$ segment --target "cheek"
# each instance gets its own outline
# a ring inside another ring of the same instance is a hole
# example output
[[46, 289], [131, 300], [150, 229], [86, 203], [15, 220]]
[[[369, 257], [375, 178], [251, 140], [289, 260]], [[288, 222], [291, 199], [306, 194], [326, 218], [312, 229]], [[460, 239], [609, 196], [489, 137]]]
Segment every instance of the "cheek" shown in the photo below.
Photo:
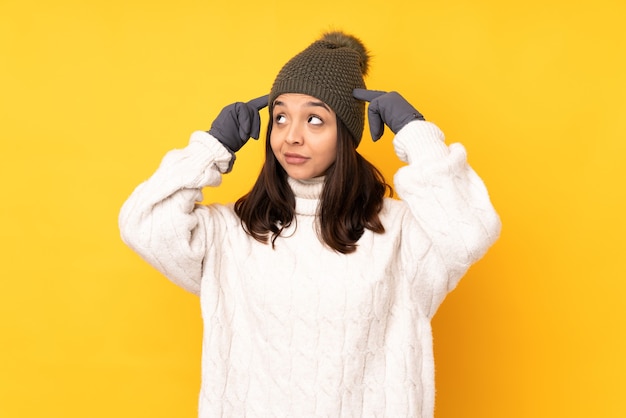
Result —
[[320, 150], [325, 157], [325, 158], [329, 163], [333, 163], [336, 159], [337, 155], [337, 140], [334, 136], [327, 139], [324, 144], [323, 148]]

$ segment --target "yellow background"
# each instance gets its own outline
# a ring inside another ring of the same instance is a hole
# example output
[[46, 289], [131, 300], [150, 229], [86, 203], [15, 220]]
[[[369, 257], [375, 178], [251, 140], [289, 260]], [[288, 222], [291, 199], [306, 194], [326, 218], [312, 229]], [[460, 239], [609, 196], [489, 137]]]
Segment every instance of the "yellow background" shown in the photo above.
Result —
[[[494, 0], [306, 2], [248, 1], [42, 1], [2, 0], [0, 4], [0, 273], [0, 417], [195, 417], [200, 369], [201, 321], [197, 299], [172, 285], [120, 242], [117, 226], [118, 209], [135, 186], [151, 174], [167, 150], [185, 145], [192, 130], [207, 128], [224, 104], [265, 94], [282, 64], [331, 27], [358, 34], [374, 54], [368, 87], [398, 91], [447, 133], [448, 141], [465, 143], [471, 163], [487, 184], [504, 225], [501, 239], [448, 298], [434, 319], [438, 417], [626, 417], [625, 305], [626, 289], [624, 270], [626, 147], [626, 4], [620, 0], [498, 1]], [[262, 140], [242, 149], [234, 171], [212, 195], [214, 200], [230, 201], [247, 191], [261, 164]], [[390, 177], [399, 166], [387, 134], [378, 144], [364, 139], [361, 151]]]

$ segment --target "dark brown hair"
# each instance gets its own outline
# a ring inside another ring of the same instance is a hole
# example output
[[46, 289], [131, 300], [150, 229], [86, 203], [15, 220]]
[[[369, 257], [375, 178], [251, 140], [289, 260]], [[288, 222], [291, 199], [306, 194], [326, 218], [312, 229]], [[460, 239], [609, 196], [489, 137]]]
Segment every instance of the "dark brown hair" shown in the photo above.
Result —
[[[381, 172], [357, 152], [356, 147], [357, 141], [338, 117], [337, 122], [337, 153], [336, 160], [325, 173], [325, 182], [318, 210], [318, 234], [321, 240], [332, 249], [345, 254], [355, 252], [358, 241], [366, 229], [383, 234], [385, 230], [378, 215], [383, 206], [385, 194], [393, 195], [392, 187], [387, 184]], [[295, 215], [295, 197], [287, 181], [287, 175], [276, 159], [271, 148], [270, 137], [273, 123], [271, 113], [266, 138], [265, 162], [259, 176], [250, 192], [237, 200], [234, 207], [245, 231], [259, 242], [274, 244], [284, 228], [290, 227]]]

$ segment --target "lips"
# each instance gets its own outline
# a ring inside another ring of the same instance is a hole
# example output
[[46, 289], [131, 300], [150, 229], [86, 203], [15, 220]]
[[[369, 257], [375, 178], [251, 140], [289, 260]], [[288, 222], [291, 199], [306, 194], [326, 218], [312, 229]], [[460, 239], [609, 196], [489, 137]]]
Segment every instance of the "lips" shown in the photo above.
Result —
[[306, 163], [309, 159], [309, 158], [300, 154], [294, 153], [285, 153], [284, 156], [285, 162], [288, 164], [296, 165], [300, 165]]

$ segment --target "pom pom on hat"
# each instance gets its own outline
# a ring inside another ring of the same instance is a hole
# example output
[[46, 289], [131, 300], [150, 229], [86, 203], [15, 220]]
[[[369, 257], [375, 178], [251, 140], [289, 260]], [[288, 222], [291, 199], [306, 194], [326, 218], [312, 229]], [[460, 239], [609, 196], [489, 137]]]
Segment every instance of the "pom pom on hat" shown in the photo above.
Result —
[[338, 31], [324, 33], [321, 38], [291, 59], [283, 66], [275, 80], [270, 92], [269, 101], [270, 107], [278, 96], [285, 93], [297, 93], [306, 94], [320, 99], [332, 109], [348, 128], [355, 140], [356, 146], [360, 142], [363, 131], [365, 118], [365, 103], [353, 97], [352, 93], [355, 88], [366, 88], [363, 78], [368, 73], [370, 56], [362, 41], [354, 36]]
[[340, 47], [344, 47], [352, 49], [360, 55], [360, 64], [362, 75], [366, 76], [369, 69], [369, 63], [370, 55], [362, 41], [354, 36], [343, 32], [335, 31], [324, 33], [321, 39], [322, 40], [329, 42]]

